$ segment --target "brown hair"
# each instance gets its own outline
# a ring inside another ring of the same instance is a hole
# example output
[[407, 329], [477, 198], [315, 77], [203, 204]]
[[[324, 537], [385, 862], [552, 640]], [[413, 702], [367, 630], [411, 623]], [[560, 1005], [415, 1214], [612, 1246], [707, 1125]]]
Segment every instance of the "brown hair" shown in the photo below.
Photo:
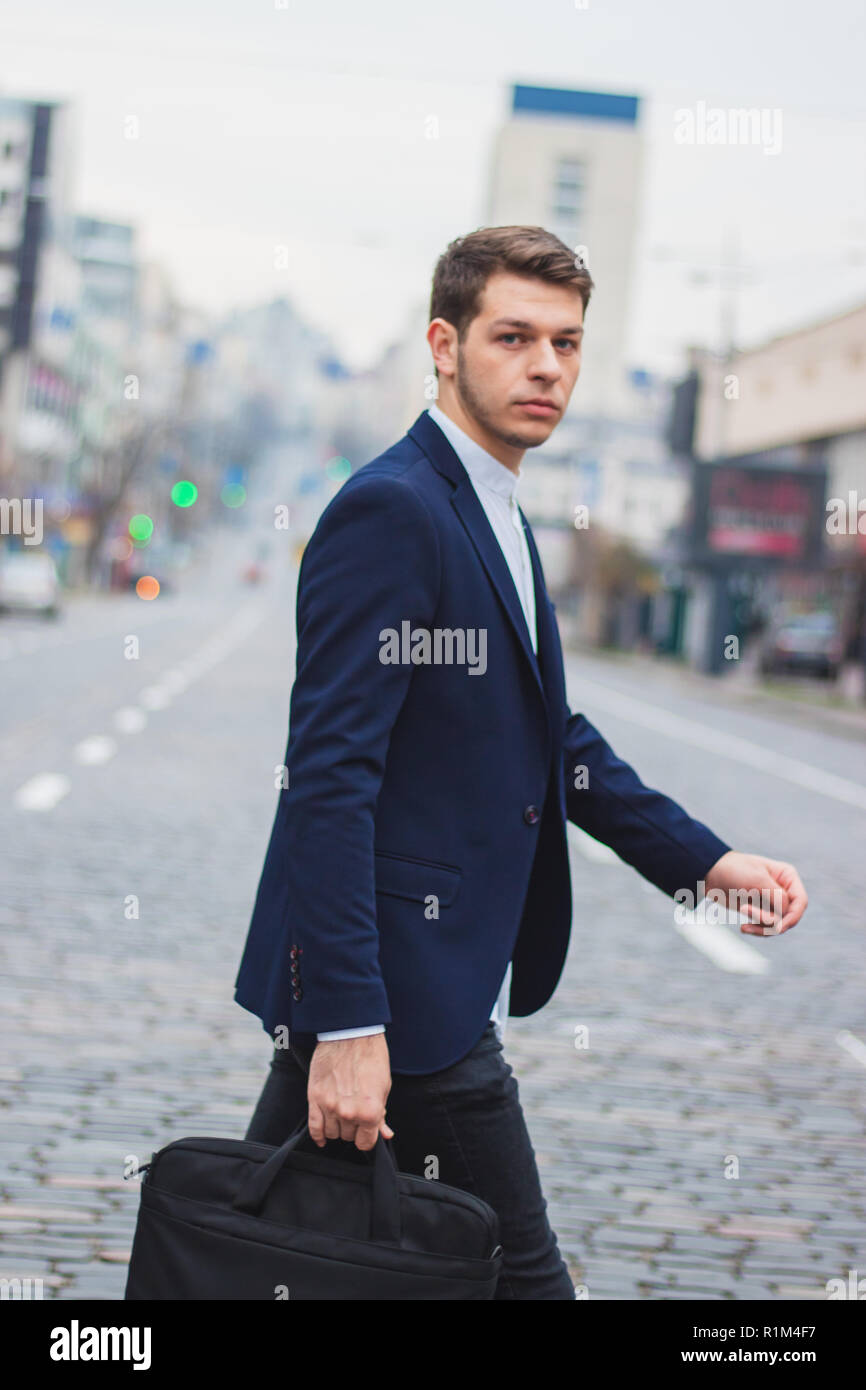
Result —
[[459, 342], [464, 340], [470, 323], [479, 313], [482, 293], [490, 276], [498, 272], [506, 272], [570, 286], [579, 292], [585, 313], [594, 283], [585, 264], [559, 237], [539, 226], [525, 225], [507, 225], [482, 228], [452, 241], [438, 259], [433, 276], [429, 320], [441, 317], [456, 328]]

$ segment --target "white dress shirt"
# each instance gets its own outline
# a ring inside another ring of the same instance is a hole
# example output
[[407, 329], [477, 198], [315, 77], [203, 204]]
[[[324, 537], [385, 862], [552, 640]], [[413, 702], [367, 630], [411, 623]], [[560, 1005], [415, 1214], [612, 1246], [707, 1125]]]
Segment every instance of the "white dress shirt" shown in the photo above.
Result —
[[[534, 585], [530, 554], [516, 499], [518, 475], [481, 447], [434, 403], [426, 412], [447, 437], [467, 473], [505, 558], [520, 600], [533, 650], [537, 654], [537, 632]], [[495, 1024], [498, 1037], [503, 1041], [508, 1013], [512, 967], [510, 962], [490, 1017]], [[384, 1032], [385, 1025], [379, 1024], [316, 1034], [317, 1040], [324, 1041]]]

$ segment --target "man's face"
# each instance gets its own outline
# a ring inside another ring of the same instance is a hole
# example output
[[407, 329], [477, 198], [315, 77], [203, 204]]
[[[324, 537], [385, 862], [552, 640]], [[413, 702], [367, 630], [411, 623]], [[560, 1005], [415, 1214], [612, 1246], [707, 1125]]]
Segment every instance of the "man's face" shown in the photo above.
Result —
[[562, 417], [579, 374], [583, 328], [583, 304], [578, 290], [503, 272], [491, 276], [482, 295], [480, 313], [471, 321], [462, 345], [455, 342], [454, 373], [450, 380], [461, 409], [491, 438], [511, 449], [525, 450], [544, 443]]

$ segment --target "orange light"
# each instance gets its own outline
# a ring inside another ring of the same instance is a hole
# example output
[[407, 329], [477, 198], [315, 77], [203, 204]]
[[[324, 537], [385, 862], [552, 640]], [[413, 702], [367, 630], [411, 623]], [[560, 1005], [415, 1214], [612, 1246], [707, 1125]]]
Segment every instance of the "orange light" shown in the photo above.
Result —
[[139, 578], [136, 584], [136, 592], [139, 597], [145, 600], [152, 600], [156, 598], [160, 591], [160, 586], [155, 577], [148, 575], [144, 575]]

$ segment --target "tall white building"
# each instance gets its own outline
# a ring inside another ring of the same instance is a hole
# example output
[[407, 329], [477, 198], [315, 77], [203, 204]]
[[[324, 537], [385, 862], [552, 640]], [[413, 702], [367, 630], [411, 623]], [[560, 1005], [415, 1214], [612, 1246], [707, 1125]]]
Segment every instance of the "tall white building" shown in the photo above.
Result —
[[64, 104], [0, 97], [0, 476], [22, 475], [21, 450], [44, 472], [71, 441], [70, 421], [74, 413], [74, 391], [65, 360], [78, 288], [78, 269], [68, 249], [73, 141], [69, 109]]
[[633, 96], [519, 85], [513, 86], [511, 115], [497, 135], [492, 156], [486, 220], [488, 225], [529, 224], [545, 226], [584, 257], [596, 285], [587, 315], [587, 350], [572, 408], [595, 415], [616, 416], [622, 407], [627, 389], [625, 373], [625, 340], [643, 154], [638, 98]]

